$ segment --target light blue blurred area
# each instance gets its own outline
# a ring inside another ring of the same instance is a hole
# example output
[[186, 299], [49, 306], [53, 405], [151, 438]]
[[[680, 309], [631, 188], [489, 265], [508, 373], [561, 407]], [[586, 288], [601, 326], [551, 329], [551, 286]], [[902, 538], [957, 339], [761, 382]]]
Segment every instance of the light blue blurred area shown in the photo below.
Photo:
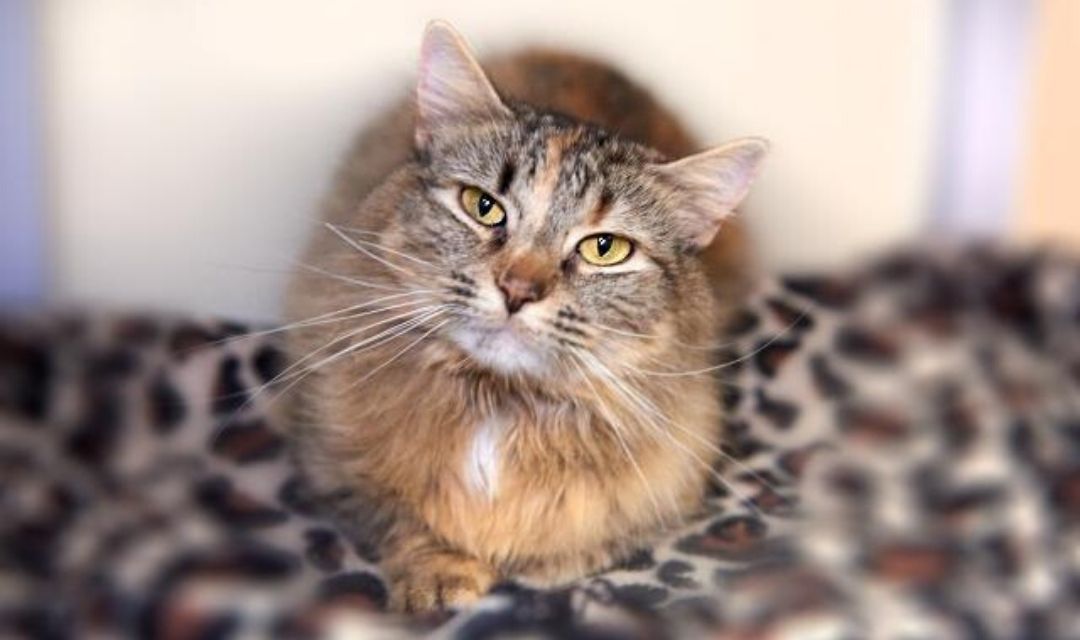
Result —
[[43, 219], [40, 174], [40, 146], [34, 70], [34, 0], [0, 0], [0, 306], [40, 301], [44, 288]]
[[1032, 30], [1038, 7], [1033, 3], [1010, 0], [951, 0], [948, 5], [948, 48], [944, 60], [937, 132], [938, 145], [931, 206], [931, 219], [937, 230], [981, 237], [996, 237], [1006, 229], [1015, 211], [1020, 179], [1019, 170], [1024, 151], [1024, 137], [1031, 78]]

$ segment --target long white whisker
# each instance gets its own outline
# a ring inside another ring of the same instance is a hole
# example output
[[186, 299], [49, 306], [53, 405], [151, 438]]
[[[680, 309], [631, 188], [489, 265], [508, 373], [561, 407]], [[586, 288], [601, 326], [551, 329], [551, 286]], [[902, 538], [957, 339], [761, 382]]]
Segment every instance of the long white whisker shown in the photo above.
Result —
[[[295, 377], [273, 398], [268, 401], [268, 405], [281, 397], [310, 374], [329, 363], [349, 353], [366, 350], [379, 346], [406, 333], [412, 328], [447, 311], [442, 305], [432, 311], [427, 313], [420, 317], [408, 320], [366, 339], [355, 345], [350, 345], [318, 363], [305, 367], [302, 371], [289, 375]], [[243, 404], [230, 414], [229, 418], [221, 422], [222, 426], [230, 423], [270, 387], [285, 380], [285, 371], [258, 388]], [[387, 336], [377, 342], [373, 342], [382, 336]], [[315, 351], [324, 349], [328, 345], [324, 345]], [[290, 368], [295, 368], [296, 362]]]
[[[374, 241], [361, 239], [357, 238], [353, 238], [354, 241], [363, 245], [390, 253], [408, 260], [420, 265], [434, 269], [439, 269], [438, 266], [430, 262], [391, 248]], [[358, 233], [378, 236], [378, 234], [349, 227], [334, 225], [337, 229], [351, 233]]]
[[[310, 368], [317, 369], [338, 358], [362, 348], [381, 338], [398, 331], [405, 327], [411, 328], [418, 321], [426, 320], [431, 315], [445, 312], [448, 306], [442, 304], [423, 307], [368, 325], [336, 339], [330, 345], [355, 336], [373, 327], [402, 318], [422, 314], [421, 316], [412, 318], [348, 346], [334, 354], [323, 359], [314, 364]], [[319, 349], [325, 349], [327, 345]]]
[[411, 271], [389, 261], [373, 253], [331, 223], [327, 222], [323, 225], [350, 246], [374, 260], [392, 269], [396, 270], [413, 278], [418, 278], [417, 274]]
[[571, 361], [592, 391], [604, 417], [611, 427], [612, 432], [638, 476], [653, 506], [658, 525], [668, 527], [667, 519], [663, 516], [661, 507], [658, 499], [643, 471], [624, 438], [620, 430], [619, 422], [601, 398], [602, 396], [594, 385], [590, 376], [583, 370], [582, 365], [588, 368], [588, 364], [576, 357], [574, 353], [571, 353]]
[[[333, 338], [327, 343], [315, 349], [291, 364], [266, 384], [270, 385], [279, 382], [292, 371], [314, 356], [338, 343], [353, 337], [373, 328], [437, 308], [441, 305], [436, 304], [413, 309], [348, 331]], [[429, 302], [425, 300], [417, 300], [383, 308], [375, 309], [342, 318], [336, 318], [331, 322], [339, 322], [384, 312], [396, 308]]]
[[[679, 430], [697, 440], [717, 455], [728, 461], [769, 488], [775, 491], [780, 490], [777, 486], [755, 470], [724, 451], [714, 443], [684, 426], [677, 423], [663, 414], [655, 404], [639, 394], [641, 401], [647, 404], [647, 408], [654, 415], [670, 426]], [[604, 366], [601, 362], [599, 366]]]
[[307, 271], [358, 286], [363, 287], [389, 291], [403, 291], [405, 287], [384, 284], [367, 281], [352, 277], [334, 273], [310, 264], [302, 263], [297, 263], [297, 267]]
[[417, 339], [395, 354], [389, 359], [352, 384], [351, 383], [350, 388], [357, 386], [367, 380], [375, 374], [402, 356], [408, 351], [442, 327], [453, 320], [453, 318], [447, 318], [429, 329]]
[[680, 347], [693, 350], [710, 351], [735, 345], [738, 341], [734, 340], [730, 341], [709, 343], [700, 345], [686, 343], [670, 337], [666, 338], [658, 334], [647, 334], [628, 331], [590, 321], [589, 325], [597, 328], [601, 330], [629, 337], [644, 339], [665, 339], [670, 341]]
[[[626, 388], [614, 373], [595, 357], [586, 353], [584, 356], [589, 358], [597, 368], [598, 372], [614, 384], [617, 391], [621, 391], [624, 398], [637, 406], [641, 410], [648, 413], [685, 433], [692, 433], [660, 413], [658, 408], [638, 393]], [[713, 467], [667, 432], [654, 423], [650, 423], [651, 427], [669, 439], [671, 443], [675, 445], [689, 455], [709, 473], [719, 480], [752, 509], [760, 513], [749, 497], [739, 491], [734, 484], [723, 478]], [[758, 474], [748, 469], [754, 475], [763, 480]], [[772, 489], [776, 488], [766, 483]]]
[[[430, 305], [430, 306], [412, 310], [362, 327], [335, 338], [323, 345], [314, 349], [306, 355], [291, 364], [268, 381], [256, 388], [252, 395], [234, 411], [224, 423], [231, 421], [248, 407], [269, 388], [296, 376], [303, 377], [309, 372], [314, 370], [326, 362], [321, 362], [316, 365], [304, 367], [300, 372], [295, 371], [305, 362], [320, 352], [343, 340], [353, 337], [370, 329], [399, 319], [429, 313], [433, 310], [439, 310], [444, 305]], [[341, 351], [362, 347], [371, 341], [379, 338], [412, 321], [407, 320], [366, 339], [355, 345], [351, 345]], [[284, 390], [290, 389], [294, 383], [290, 383]], [[335, 356], [330, 356], [324, 361], [328, 361]]]
[[436, 290], [423, 289], [396, 294], [386, 296], [322, 314], [270, 329], [244, 333], [240, 335], [229, 337], [210, 343], [215, 346], [244, 339], [253, 338], [276, 334], [291, 330], [349, 320], [391, 309], [427, 301], [419, 300], [385, 307], [367, 312], [355, 314], [353, 312], [359, 311], [377, 303], [408, 296], [435, 293]]
[[[365, 287], [386, 289], [390, 287], [334, 273], [297, 260], [289, 260], [289, 268], [271, 267], [259, 267], [241, 264], [217, 263], [221, 266], [231, 269], [260, 273], [270, 273], [284, 275], [293, 275], [298, 268], [333, 279], [338, 280]], [[404, 290], [404, 287], [397, 287], [390, 290]]]
[[784, 329], [760, 345], [755, 349], [735, 359], [716, 365], [696, 370], [668, 372], [637, 369], [635, 371], [644, 375], [663, 377], [676, 377], [700, 375], [723, 369], [745, 361], [759, 353], [770, 346], [778, 340], [787, 335], [799, 322], [806, 312], [803, 312]]

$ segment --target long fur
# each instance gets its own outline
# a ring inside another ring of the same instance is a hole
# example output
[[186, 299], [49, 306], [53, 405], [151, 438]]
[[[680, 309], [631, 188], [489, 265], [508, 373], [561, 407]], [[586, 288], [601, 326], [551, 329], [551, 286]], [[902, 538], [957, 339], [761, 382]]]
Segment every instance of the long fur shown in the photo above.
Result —
[[[710, 475], [722, 426], [716, 383], [707, 375], [656, 375], [704, 369], [727, 303], [713, 294], [705, 255], [720, 255], [713, 267], [730, 296], [744, 257], [739, 232], [725, 224], [714, 247], [702, 252], [672, 224], [674, 212], [688, 210], [685, 187], [661, 169], [669, 158], [689, 154], [695, 146], [677, 121], [648, 94], [606, 65], [563, 54], [529, 52], [488, 64], [504, 109], [486, 108], [482, 118], [416, 123], [413, 107], [403, 107], [372, 125], [349, 153], [323, 209], [326, 227], [315, 234], [289, 291], [290, 351], [294, 364], [297, 450], [304, 469], [323, 490], [351, 495], [355, 508], [344, 515], [353, 531], [379, 546], [398, 608], [419, 610], [468, 601], [500, 578], [513, 576], [550, 584], [601, 569], [696, 510]], [[638, 240], [634, 266], [603, 272], [574, 258], [572, 240], [588, 230], [612, 228]], [[504, 229], [480, 228], [455, 207], [461, 185], [478, 185], [505, 203], [509, 221]], [[512, 319], [502, 319], [497, 280], [508, 271], [536, 280], [549, 292]], [[433, 119], [452, 111], [454, 84], [421, 80], [421, 102], [425, 85], [439, 90]], [[484, 77], [463, 83], [477, 100], [491, 100]], [[441, 56], [456, 51], [453, 34], [439, 33], [445, 40], [425, 47]], [[519, 324], [512, 339], [495, 330], [499, 322]], [[480, 69], [466, 60], [452, 69]]]

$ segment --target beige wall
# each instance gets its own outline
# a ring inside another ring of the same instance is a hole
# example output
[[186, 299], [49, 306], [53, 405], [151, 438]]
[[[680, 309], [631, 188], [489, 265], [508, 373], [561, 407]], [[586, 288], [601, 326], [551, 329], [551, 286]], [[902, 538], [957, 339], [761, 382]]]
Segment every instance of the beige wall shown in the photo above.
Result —
[[612, 57], [678, 107], [703, 138], [714, 142], [749, 133], [772, 138], [776, 151], [745, 212], [773, 265], [827, 264], [912, 234], [919, 227], [926, 194], [944, 3], [932, 0], [898, 2], [751, 0], [664, 3], [475, 0], [398, 2], [225, 0], [49, 0], [43, 15], [47, 82], [48, 176], [57, 295], [267, 318], [274, 316], [283, 271], [309, 228], [310, 212], [346, 139], [361, 118], [406, 91], [423, 25], [430, 17], [448, 17], [484, 52], [526, 43], [558, 44]]
[[1034, 93], [1032, 102], [1030, 138], [1025, 171], [1026, 184], [1022, 192], [1016, 228], [1019, 236], [1025, 240], [1080, 248], [1080, 3], [1073, 0], [1043, 0], [1039, 5]]

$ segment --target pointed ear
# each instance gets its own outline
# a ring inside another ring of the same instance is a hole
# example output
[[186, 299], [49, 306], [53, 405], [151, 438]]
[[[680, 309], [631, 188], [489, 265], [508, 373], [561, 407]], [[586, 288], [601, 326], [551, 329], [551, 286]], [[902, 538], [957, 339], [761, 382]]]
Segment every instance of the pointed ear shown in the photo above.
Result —
[[715, 148], [660, 166], [660, 171], [686, 192], [686, 197], [677, 214], [682, 234], [692, 247], [700, 249], [711, 243], [724, 220], [731, 215], [747, 194], [752, 183], [757, 176], [769, 148], [768, 142], [761, 138], [743, 138]]
[[464, 40], [447, 22], [433, 21], [426, 29], [422, 45], [419, 78], [416, 94], [417, 116], [415, 137], [418, 145], [423, 147], [441, 127], [476, 121], [509, 113]]

